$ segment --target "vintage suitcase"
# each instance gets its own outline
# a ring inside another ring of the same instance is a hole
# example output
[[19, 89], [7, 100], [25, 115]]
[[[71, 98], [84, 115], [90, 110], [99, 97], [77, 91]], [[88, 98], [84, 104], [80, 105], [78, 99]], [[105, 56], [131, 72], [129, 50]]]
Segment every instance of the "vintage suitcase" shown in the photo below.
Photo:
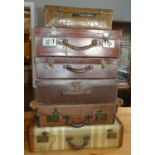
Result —
[[35, 65], [36, 73], [36, 77], [39, 79], [45, 79], [64, 78], [72, 78], [76, 79], [81, 78], [79, 79], [87, 78], [92, 79], [96, 78], [103, 79], [105, 78], [106, 79], [110, 78], [111, 79], [117, 78], [118, 74], [118, 66], [117, 59], [107, 58], [74, 58], [46, 57], [36, 57], [34, 61]]
[[74, 149], [72, 150], [87, 148], [94, 148], [92, 149], [101, 148], [122, 147], [123, 137], [123, 125], [120, 120], [116, 117], [114, 124], [94, 125], [88, 125], [81, 128], [67, 127], [44, 127], [32, 126], [29, 131], [29, 141], [30, 151], [33, 152], [42, 151], [61, 150], [65, 150]]
[[46, 26], [50, 26], [54, 25], [57, 27], [65, 27], [84, 28], [103, 29], [111, 29], [112, 27], [113, 10], [111, 9], [102, 9], [88, 8], [70, 7], [60, 6], [46, 5], [45, 8], [45, 24]]
[[28, 62], [30, 65], [31, 59], [31, 52], [32, 54], [31, 49], [31, 40], [27, 41], [29, 42], [24, 42], [24, 56], [25, 60], [24, 63]]
[[36, 55], [39, 56], [56, 56], [75, 57], [103, 57], [118, 58], [119, 56], [121, 36], [121, 30], [99, 30], [85, 29], [65, 28], [61, 28], [41, 27], [36, 27], [35, 29], [36, 49]]
[[48, 105], [42, 104], [40, 103], [37, 109], [38, 123], [39, 126], [62, 126], [66, 126], [81, 127], [85, 125], [92, 124], [111, 124], [114, 122], [115, 116], [117, 109], [117, 105], [116, 103], [102, 104], [90, 104], [70, 105]]
[[36, 83], [36, 101], [39, 102], [46, 104], [80, 104], [87, 103], [85, 104], [98, 103], [113, 103], [116, 101], [117, 95], [117, 80], [115, 79], [105, 79], [107, 80], [99, 79], [54, 79], [50, 80], [49, 79], [45, 80], [37, 80]]

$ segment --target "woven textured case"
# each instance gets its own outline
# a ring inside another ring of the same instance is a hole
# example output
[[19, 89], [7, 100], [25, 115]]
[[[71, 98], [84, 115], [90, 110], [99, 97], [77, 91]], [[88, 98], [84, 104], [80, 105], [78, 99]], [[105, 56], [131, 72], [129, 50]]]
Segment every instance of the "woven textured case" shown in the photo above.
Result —
[[35, 152], [40, 151], [61, 150], [75, 149], [92, 148], [105, 148], [116, 147], [120, 147], [122, 146], [123, 134], [123, 126], [121, 122], [120, 122], [117, 117], [114, 123], [115, 124], [107, 125], [91, 125], [85, 126], [81, 128], [67, 127], [40, 127], [34, 126], [30, 128], [29, 133], [29, 141], [30, 151]]
[[72, 7], [56, 6], [50, 5], [46, 5], [45, 8], [45, 24], [46, 26], [50, 26], [54, 24], [57, 27], [68, 27], [81, 28], [85, 28], [102, 29], [111, 29], [112, 27], [113, 10], [111, 9], [102, 9], [88, 8]]

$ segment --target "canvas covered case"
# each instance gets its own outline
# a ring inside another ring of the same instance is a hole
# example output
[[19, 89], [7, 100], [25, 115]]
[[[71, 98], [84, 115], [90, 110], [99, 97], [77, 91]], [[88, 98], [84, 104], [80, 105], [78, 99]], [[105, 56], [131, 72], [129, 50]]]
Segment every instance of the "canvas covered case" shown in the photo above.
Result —
[[102, 29], [110, 29], [112, 28], [113, 10], [111, 9], [105, 9], [89, 8], [71, 7], [59, 6], [49, 5], [45, 5], [45, 26], [50, 26], [54, 25], [57, 27], [67, 27], [72, 28], [70, 27], [79, 28], [85, 28]]
[[123, 138], [123, 125], [120, 120], [117, 117], [114, 122], [114, 124], [94, 125], [88, 125], [81, 128], [67, 127], [66, 126], [62, 127], [44, 127], [32, 126], [29, 131], [29, 141], [30, 151], [33, 152], [43, 151], [60, 150], [73, 150], [87, 148], [91, 148], [95, 149], [100, 148], [105, 148], [120, 147], [122, 146]]
[[86, 103], [84, 104], [103, 103], [113, 103], [116, 101], [117, 95], [117, 88], [118, 90], [117, 83], [118, 85], [117, 79], [49, 79], [41, 80], [43, 79], [40, 79], [36, 80], [36, 101], [40, 103], [49, 104], [47, 105], [60, 104], [81, 104]]
[[84, 79], [93, 79], [97, 78], [102, 79], [112, 79], [117, 78], [118, 74], [118, 61], [117, 59], [107, 58], [76, 58], [48, 57], [35, 57], [34, 62], [35, 63], [36, 77], [39, 79], [51, 79], [60, 78], [58, 79], [70, 78], [79, 79], [77, 78]]
[[39, 104], [37, 109], [38, 121], [38, 125], [41, 126], [71, 126], [79, 128], [80, 127], [90, 124], [111, 124], [114, 122], [115, 116], [117, 109], [117, 104], [115, 103], [107, 104], [88, 104], [64, 105], [51, 105]]
[[121, 38], [121, 34], [122, 36], [121, 30], [99, 30], [70, 28], [66, 28], [42, 27], [36, 26], [35, 30], [36, 50], [36, 56], [54, 56], [63, 57], [61, 56], [68, 57], [104, 57], [117, 58], [119, 57]]

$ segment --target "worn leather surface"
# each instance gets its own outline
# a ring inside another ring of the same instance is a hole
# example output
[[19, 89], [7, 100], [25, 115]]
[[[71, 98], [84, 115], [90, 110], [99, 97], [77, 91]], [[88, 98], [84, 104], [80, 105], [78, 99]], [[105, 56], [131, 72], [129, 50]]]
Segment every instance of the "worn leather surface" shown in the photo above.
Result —
[[[54, 31], [55, 35], [51, 34], [51, 30], [53, 34], [53, 30], [49, 27], [36, 27], [35, 30], [36, 50], [36, 55], [39, 56], [54, 56], [63, 57], [61, 56], [68, 57], [104, 57], [117, 58], [119, 57], [121, 40], [121, 30], [100, 30], [69, 28], [56, 28]], [[48, 47], [43, 45], [43, 38], [55, 38], [56, 40], [56, 46], [48, 46]], [[110, 46], [111, 42], [113, 42], [115, 46]]]
[[36, 83], [36, 98], [37, 102], [41, 102], [47, 104], [80, 104], [87, 103], [85, 104], [96, 103], [114, 103], [117, 97], [117, 80], [115, 79], [105, 79], [107, 80], [99, 79], [89, 79], [78, 79], [74, 80], [70, 79], [55, 79], [51, 80], [38, 80]]
[[37, 78], [42, 79], [46, 79], [65, 78], [70, 78], [79, 79], [77, 78], [86, 79], [91, 79], [98, 78], [100, 79], [117, 78], [118, 67], [118, 63], [117, 59], [107, 58], [70, 58], [50, 57], [37, 57], [35, 58], [35, 62], [36, 74]]
[[[39, 120], [39, 125], [42, 126], [69, 126], [69, 125], [64, 117], [68, 115], [69, 116], [71, 117], [70, 120], [73, 123], [78, 125], [83, 123], [88, 115], [91, 117], [87, 123], [85, 124], [112, 124], [114, 121], [115, 115], [117, 108], [117, 107], [116, 103], [100, 104], [91, 104], [69, 105], [46, 105], [42, 103], [43, 104], [39, 104], [38, 108]], [[55, 114], [57, 114], [59, 118], [59, 121], [49, 121], [47, 120], [47, 116], [55, 116]], [[97, 116], [98, 114], [98, 118]]]
[[45, 24], [46, 26], [50, 26], [54, 25], [57, 27], [67, 27], [84, 28], [103, 29], [111, 29], [112, 27], [113, 10], [111, 9], [103, 9], [87, 8], [69, 7], [60, 6], [46, 5], [45, 8]]

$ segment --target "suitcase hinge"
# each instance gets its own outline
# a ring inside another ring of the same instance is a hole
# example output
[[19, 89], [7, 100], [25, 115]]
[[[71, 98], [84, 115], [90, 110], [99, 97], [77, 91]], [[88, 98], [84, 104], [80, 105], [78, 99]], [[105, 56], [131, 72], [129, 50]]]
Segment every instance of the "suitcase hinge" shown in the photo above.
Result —
[[34, 64], [35, 64], [39, 63], [39, 59], [35, 57], [34, 60]]

